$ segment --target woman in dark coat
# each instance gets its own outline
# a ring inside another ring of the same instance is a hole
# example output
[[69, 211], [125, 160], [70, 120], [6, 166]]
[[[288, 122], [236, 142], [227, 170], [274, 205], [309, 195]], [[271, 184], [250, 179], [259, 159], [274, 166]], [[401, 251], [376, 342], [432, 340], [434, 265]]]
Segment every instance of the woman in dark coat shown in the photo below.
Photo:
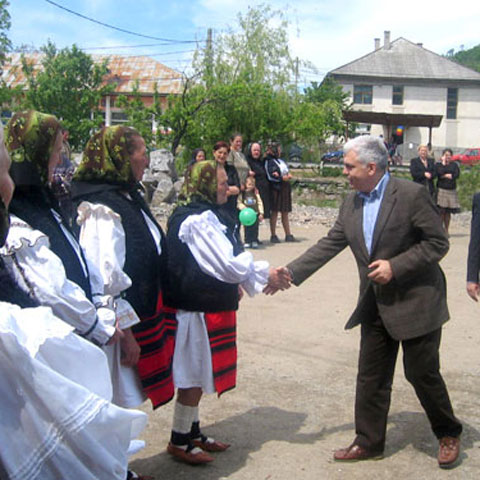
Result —
[[295, 242], [296, 240], [291, 233], [289, 221], [289, 214], [292, 210], [292, 202], [290, 181], [291, 177], [288, 167], [285, 161], [280, 158], [281, 152], [280, 145], [271, 141], [267, 147], [265, 158], [265, 168], [270, 186], [270, 217], [271, 243], [281, 243], [276, 233], [276, 227], [278, 215], [280, 211], [282, 224], [285, 234], [285, 242]]
[[255, 175], [255, 182], [260, 194], [264, 209], [264, 218], [270, 218], [270, 183], [268, 180], [265, 168], [265, 163], [262, 157], [261, 145], [256, 142], [249, 144], [246, 158], [250, 168]]
[[424, 185], [428, 190], [431, 196], [433, 197], [435, 192], [434, 183], [434, 179], [436, 176], [436, 172], [434, 160], [428, 156], [428, 149], [426, 145], [420, 145], [418, 148], [418, 152], [419, 156], [412, 159], [410, 163], [410, 172], [414, 182]]

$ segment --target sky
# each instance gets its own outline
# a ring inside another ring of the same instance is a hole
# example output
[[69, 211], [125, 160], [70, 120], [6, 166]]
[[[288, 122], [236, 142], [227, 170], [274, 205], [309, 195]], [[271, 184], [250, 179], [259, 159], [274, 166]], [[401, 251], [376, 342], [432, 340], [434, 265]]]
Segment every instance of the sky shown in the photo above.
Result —
[[187, 71], [197, 44], [204, 45], [208, 28], [213, 29], [213, 41], [219, 35], [237, 27], [239, 13], [245, 14], [249, 6], [253, 7], [263, 3], [286, 13], [289, 20], [289, 42], [292, 55], [312, 64], [316, 71], [302, 68], [300, 74], [302, 82], [320, 81], [326, 73], [373, 51], [375, 37], [380, 38], [383, 46], [384, 30], [391, 31], [391, 40], [402, 37], [415, 43], [423, 43], [424, 48], [443, 55], [450, 50], [468, 49], [480, 44], [480, 1], [458, 0], [453, 2], [406, 0], [389, 2], [374, 0], [298, 0], [287, 3], [281, 0], [259, 2], [252, 0], [51, 0], [56, 4], [102, 23], [146, 36], [132, 35], [94, 23], [64, 10], [45, 0], [10, 0], [9, 12], [12, 24], [8, 35], [14, 46], [26, 45], [38, 48], [50, 40], [58, 47], [63, 48], [75, 44], [89, 53], [137, 55], [149, 55], [168, 66], [181, 72]]

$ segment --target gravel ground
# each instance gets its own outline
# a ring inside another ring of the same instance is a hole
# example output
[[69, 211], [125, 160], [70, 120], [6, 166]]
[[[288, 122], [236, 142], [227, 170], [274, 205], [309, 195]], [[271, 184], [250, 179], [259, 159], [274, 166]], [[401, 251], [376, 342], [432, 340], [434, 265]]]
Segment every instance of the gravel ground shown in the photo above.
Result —
[[[457, 415], [463, 423], [462, 450], [459, 466], [449, 471], [439, 471], [436, 458], [438, 445], [430, 429], [425, 415], [411, 386], [404, 378], [400, 352], [397, 364], [388, 428], [385, 457], [382, 461], [341, 464], [332, 461], [332, 453], [336, 448], [348, 446], [354, 436], [353, 414], [355, 383], [358, 356], [359, 328], [347, 331], [342, 328], [355, 306], [358, 292], [358, 277], [353, 255], [346, 249], [298, 288], [294, 287], [270, 298], [263, 295], [243, 299], [238, 314], [238, 337], [239, 359], [237, 388], [217, 398], [214, 394], [205, 396], [201, 403], [201, 415], [205, 434], [232, 443], [232, 447], [222, 454], [216, 454], [213, 464], [196, 468], [174, 461], [165, 451], [169, 439], [174, 401], [153, 412], [147, 402], [141, 408], [149, 414], [149, 424], [141, 436], [148, 445], [132, 459], [131, 468], [144, 475], [154, 475], [156, 479], [195, 480], [396, 480], [472, 480], [480, 478], [480, 418], [478, 414], [480, 393], [479, 359], [478, 348], [480, 344], [479, 305], [468, 298], [465, 291], [465, 276], [470, 214], [458, 214], [452, 221], [450, 250], [441, 263], [448, 282], [448, 300], [451, 319], [443, 328], [441, 353], [442, 371]], [[272, 265], [283, 265], [302, 253], [328, 231], [336, 216], [336, 209], [295, 206], [291, 216], [294, 236], [300, 241], [293, 243], [268, 244], [269, 230], [265, 222], [260, 227], [260, 238], [265, 241], [258, 250], [251, 251], [257, 260], [267, 260]], [[165, 216], [158, 218], [164, 224]]]
[[[338, 208], [328, 207], [319, 207], [294, 204], [293, 209], [290, 215], [290, 223], [294, 226], [322, 225], [328, 228], [332, 227], [338, 213]], [[161, 207], [153, 208], [153, 212], [162, 225], [165, 225], [169, 216], [175, 207], [173, 204], [162, 204]], [[471, 212], [463, 212], [452, 216], [452, 227], [469, 227], [471, 219]]]

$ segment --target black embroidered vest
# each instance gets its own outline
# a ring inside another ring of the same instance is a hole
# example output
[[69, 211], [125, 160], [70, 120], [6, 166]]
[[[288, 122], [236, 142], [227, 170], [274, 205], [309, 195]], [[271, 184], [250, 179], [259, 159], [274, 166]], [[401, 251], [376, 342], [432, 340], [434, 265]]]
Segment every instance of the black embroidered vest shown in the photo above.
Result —
[[[65, 269], [67, 278], [81, 287], [89, 300], [92, 300], [92, 295], [89, 276], [85, 274], [83, 266], [75, 250], [52, 213], [51, 208], [55, 208], [55, 203], [44, 190], [38, 187], [32, 187], [27, 190], [20, 188], [16, 190], [9, 208], [10, 212], [29, 224], [31, 227], [44, 233], [49, 239], [51, 250], [61, 259]], [[70, 231], [67, 222], [62, 222], [63, 226]], [[83, 259], [84, 265], [87, 269], [85, 260]]]
[[[123, 271], [131, 278], [132, 286], [125, 291], [125, 296], [141, 319], [155, 315], [158, 296], [162, 288], [162, 277], [166, 270], [166, 250], [163, 232], [138, 192], [134, 191], [129, 192], [131, 199], [127, 198], [119, 189], [111, 186], [91, 185], [91, 192], [88, 191], [88, 183], [85, 188], [81, 188], [83, 184], [79, 183], [73, 187], [75, 192], [74, 200], [77, 205], [83, 200], [96, 204], [104, 204], [120, 215], [125, 234], [126, 246], [126, 259]], [[143, 215], [142, 211], [146, 213], [160, 231], [162, 238], [161, 242], [162, 254], [159, 255], [153, 238]]]
[[[186, 244], [180, 241], [178, 237], [178, 232], [181, 224], [189, 215], [202, 213], [207, 210], [212, 210], [223, 224], [227, 223], [210, 204], [195, 203], [176, 208], [169, 219], [167, 235], [168, 263], [168, 273], [169, 285], [164, 293], [166, 304], [172, 307], [189, 311], [206, 312], [232, 311], [238, 309], [238, 284], [231, 284], [220, 281], [202, 272]], [[227, 237], [234, 247], [235, 256], [242, 251], [242, 247], [237, 241], [232, 232], [231, 225], [227, 225]]]

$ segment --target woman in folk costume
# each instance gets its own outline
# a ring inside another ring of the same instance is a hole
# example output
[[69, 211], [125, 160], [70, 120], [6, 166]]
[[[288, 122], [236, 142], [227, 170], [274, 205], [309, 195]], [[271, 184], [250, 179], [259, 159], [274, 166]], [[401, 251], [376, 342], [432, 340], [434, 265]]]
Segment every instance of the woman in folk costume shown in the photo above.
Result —
[[218, 207], [226, 202], [228, 186], [226, 173], [223, 167], [214, 161], [205, 161], [194, 164], [181, 192], [179, 204], [169, 219], [167, 235], [169, 286], [166, 291], [166, 303], [177, 309], [177, 329], [173, 367], [174, 381], [178, 391], [168, 452], [183, 461], [193, 464], [208, 463], [214, 458], [206, 452], [218, 452], [227, 449], [229, 445], [207, 437], [200, 431], [199, 414], [199, 403], [203, 393], [222, 393], [236, 386], [236, 311], [238, 307], [240, 286], [251, 296], [261, 291], [268, 278], [268, 262], [254, 262], [251, 254], [243, 250], [227, 221], [223, 221]]
[[74, 176], [72, 187], [74, 201], [78, 206], [77, 223], [80, 229], [80, 243], [88, 260], [96, 265], [100, 272], [105, 292], [124, 302], [122, 330], [128, 343], [121, 351], [110, 352], [115, 358], [112, 363], [116, 366], [114, 385], [117, 384], [116, 400], [121, 406], [135, 407], [148, 396], [155, 408], [169, 401], [174, 395], [171, 367], [174, 346], [175, 322], [174, 312], [164, 307], [162, 297], [163, 276], [166, 270], [166, 254], [162, 229], [155, 220], [139, 191], [139, 183], [148, 164], [145, 142], [138, 132], [132, 128], [123, 126], [113, 126], [104, 128], [91, 137], [85, 149], [83, 158]]
[[[55, 480], [59, 478], [73, 478], [81, 480], [96, 480], [102, 478], [121, 480], [127, 478], [127, 452], [131, 439], [141, 432], [146, 424], [146, 415], [139, 411], [122, 409], [110, 403], [112, 391], [106, 357], [100, 349], [73, 333], [73, 328], [52, 314], [51, 309], [41, 306], [21, 289], [9, 273], [0, 257], [0, 403], [0, 477], [12, 480]], [[0, 248], [7, 237], [9, 220], [6, 208], [12, 195], [13, 183], [8, 175], [8, 156], [3, 144], [3, 129], [0, 128]], [[81, 357], [81, 365], [75, 360]]]
[[79, 334], [99, 345], [114, 343], [119, 340], [121, 333], [115, 326], [115, 313], [108, 305], [108, 299], [103, 296], [103, 285], [95, 285], [96, 275], [90, 276], [89, 268], [78, 243], [68, 226], [68, 222], [62, 215], [50, 188], [53, 172], [59, 160], [62, 143], [62, 134], [59, 122], [54, 116], [34, 111], [16, 113], [8, 123], [6, 143], [12, 159], [10, 174], [15, 184], [15, 189], [10, 207], [11, 217], [11, 226], [6, 245], [2, 251], [6, 265], [21, 287], [40, 303], [51, 307], [55, 314], [74, 327]]

